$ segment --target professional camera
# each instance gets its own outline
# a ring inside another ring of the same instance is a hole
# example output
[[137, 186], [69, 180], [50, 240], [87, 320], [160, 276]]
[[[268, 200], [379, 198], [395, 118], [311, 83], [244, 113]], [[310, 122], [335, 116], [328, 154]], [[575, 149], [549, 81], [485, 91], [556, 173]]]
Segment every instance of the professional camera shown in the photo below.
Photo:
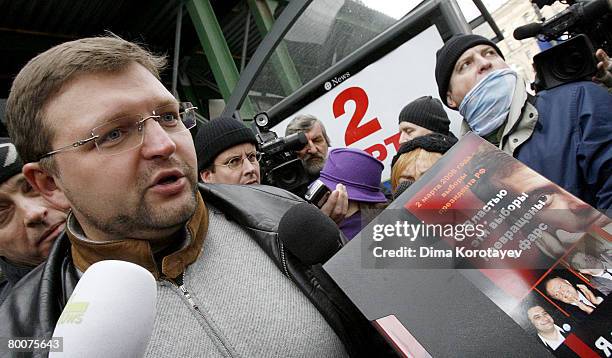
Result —
[[305, 191], [309, 182], [308, 177], [301, 161], [297, 156], [295, 151], [302, 149], [308, 142], [304, 133], [298, 133], [279, 138], [276, 133], [269, 129], [269, 119], [266, 112], [257, 114], [254, 118], [254, 128], [256, 132], [256, 137], [259, 144], [259, 151], [263, 154], [260, 162], [260, 166], [262, 173], [262, 183], [278, 187], [290, 191], [299, 195]]
[[[566, 83], [590, 79], [595, 74], [597, 62], [594, 56], [595, 49], [602, 48], [608, 53], [612, 53], [612, 0], [566, 0], [570, 6], [560, 13], [542, 23], [532, 23], [516, 28], [514, 32], [514, 38], [518, 40], [535, 37], [543, 41], [553, 41], [565, 36], [570, 38], [542, 52], [532, 58], [537, 75], [534, 85], [536, 91], [552, 88]], [[530, 0], [540, 8], [552, 4], [556, 0]]]

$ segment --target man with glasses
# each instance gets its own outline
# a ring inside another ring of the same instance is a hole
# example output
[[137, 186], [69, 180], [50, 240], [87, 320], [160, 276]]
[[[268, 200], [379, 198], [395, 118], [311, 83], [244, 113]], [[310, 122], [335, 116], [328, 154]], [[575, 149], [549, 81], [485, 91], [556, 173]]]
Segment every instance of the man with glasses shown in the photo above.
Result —
[[81, 274], [96, 262], [109, 259], [129, 261], [145, 267], [157, 280], [157, 314], [146, 356], [267, 356], [321, 356], [372, 355], [374, 333], [363, 317], [353, 314], [356, 310], [336, 288], [314, 277], [311, 268], [288, 254], [277, 237], [278, 222], [285, 212], [300, 200], [278, 188], [197, 183], [196, 152], [188, 129], [195, 125], [194, 106], [178, 103], [159, 80], [159, 72], [165, 62], [137, 45], [115, 37], [81, 39], [61, 44], [33, 58], [15, 78], [7, 103], [8, 129], [25, 163], [23, 170], [25, 177], [49, 202], [61, 207], [70, 207], [65, 233], [58, 238], [46, 262], [20, 281], [20, 290], [12, 292], [0, 307], [0, 337], [50, 337], [57, 321]]
[[195, 141], [200, 179], [206, 183], [241, 184], [245, 185], [260, 184], [260, 170], [259, 163], [260, 155], [256, 150], [257, 141], [253, 132], [240, 121], [233, 118], [221, 117], [212, 120], [200, 126]]

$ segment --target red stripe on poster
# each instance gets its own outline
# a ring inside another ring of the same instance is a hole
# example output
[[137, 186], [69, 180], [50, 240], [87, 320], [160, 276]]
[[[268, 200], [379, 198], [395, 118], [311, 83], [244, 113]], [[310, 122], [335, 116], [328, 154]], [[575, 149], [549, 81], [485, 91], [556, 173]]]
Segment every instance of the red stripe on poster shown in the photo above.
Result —
[[594, 351], [590, 347], [574, 334], [572, 333], [565, 339], [564, 344], [577, 354], [580, 358], [599, 358], [600, 356]]

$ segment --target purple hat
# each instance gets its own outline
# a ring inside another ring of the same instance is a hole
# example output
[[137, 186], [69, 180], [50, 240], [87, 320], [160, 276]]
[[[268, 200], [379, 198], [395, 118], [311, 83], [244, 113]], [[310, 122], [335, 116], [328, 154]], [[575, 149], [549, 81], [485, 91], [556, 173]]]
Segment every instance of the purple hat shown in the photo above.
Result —
[[331, 150], [325, 163], [324, 167], [320, 173], [320, 179], [329, 189], [334, 190], [337, 184], [341, 183], [346, 186], [349, 199], [354, 201], [369, 202], [387, 202], [386, 198], [382, 192], [380, 185], [382, 172], [384, 168], [383, 164], [378, 160], [363, 150], [348, 148], [337, 148]]

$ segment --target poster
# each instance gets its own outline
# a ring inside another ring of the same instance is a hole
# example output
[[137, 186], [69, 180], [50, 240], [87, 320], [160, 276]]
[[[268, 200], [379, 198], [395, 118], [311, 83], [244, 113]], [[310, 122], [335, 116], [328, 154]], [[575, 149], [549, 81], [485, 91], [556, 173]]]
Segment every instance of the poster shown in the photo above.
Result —
[[375, 219], [358, 235], [361, 248], [361, 267], [365, 269], [387, 269], [391, 272], [405, 272], [406, 280], [414, 280], [414, 270], [457, 270], [534, 340], [558, 357], [612, 357], [612, 295], [612, 220], [606, 216], [476, 135], [468, 133], [422, 177], [400, 196], [390, 207]]
[[[357, 72], [347, 71], [330, 78], [323, 86], [326, 93], [289, 116], [271, 129], [280, 136], [284, 136], [286, 126], [297, 114], [307, 114], [314, 115], [323, 123], [330, 138], [332, 147], [345, 147], [361, 149], [371, 154], [386, 165], [382, 175], [382, 181], [389, 180], [391, 161], [399, 148], [398, 116], [403, 107], [412, 101], [422, 96], [439, 97], [434, 75], [436, 62], [435, 53], [444, 44], [436, 26], [432, 26], [371, 64]], [[458, 134], [462, 118], [458, 112], [444, 107], [451, 121], [451, 130]]]

